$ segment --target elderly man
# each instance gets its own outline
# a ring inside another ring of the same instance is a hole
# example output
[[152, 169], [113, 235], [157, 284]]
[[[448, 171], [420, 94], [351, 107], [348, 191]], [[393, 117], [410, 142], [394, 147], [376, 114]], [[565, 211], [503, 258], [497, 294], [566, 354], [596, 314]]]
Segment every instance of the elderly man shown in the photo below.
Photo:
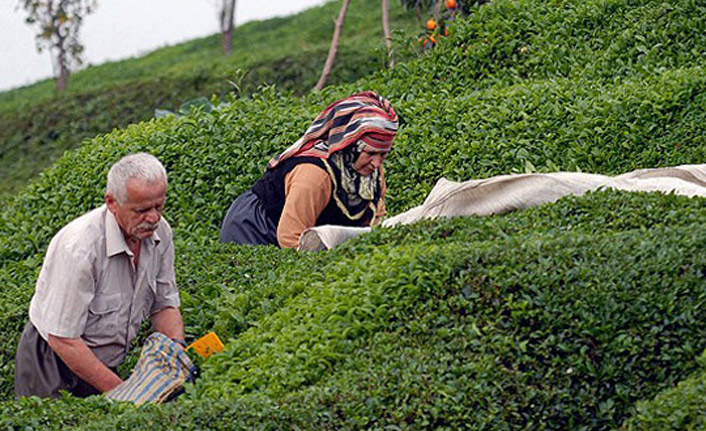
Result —
[[173, 264], [174, 252], [171, 228], [161, 216], [166, 199], [167, 177], [164, 167], [153, 155], [142, 153], [124, 157], [110, 168], [104, 205], [72, 221], [57, 233], [49, 245], [30, 306], [28, 323], [21, 337], [16, 357], [15, 396], [59, 397], [62, 389], [78, 396], [87, 396], [108, 391], [122, 382], [115, 369], [124, 359], [143, 321], [149, 316], [155, 331], [163, 333], [183, 345], [184, 337]]

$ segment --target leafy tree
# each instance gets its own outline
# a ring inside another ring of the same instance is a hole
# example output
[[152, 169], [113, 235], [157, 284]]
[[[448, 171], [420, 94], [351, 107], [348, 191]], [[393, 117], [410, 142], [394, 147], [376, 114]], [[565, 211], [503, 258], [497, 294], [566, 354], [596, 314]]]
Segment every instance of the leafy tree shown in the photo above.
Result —
[[220, 13], [220, 26], [221, 30], [223, 51], [226, 56], [230, 55], [232, 51], [232, 42], [233, 30], [235, 26], [234, 19], [236, 4], [236, 0], [222, 0], [222, 5]]
[[96, 0], [19, 0], [21, 4], [28, 14], [26, 21], [29, 25], [37, 25], [36, 43], [37, 49], [40, 53], [43, 49], [48, 49], [52, 55], [52, 61], [57, 79], [57, 90], [62, 93], [66, 88], [71, 67], [82, 64], [81, 54], [85, 48], [79, 38], [79, 31], [84, 17], [92, 12], [96, 5]]

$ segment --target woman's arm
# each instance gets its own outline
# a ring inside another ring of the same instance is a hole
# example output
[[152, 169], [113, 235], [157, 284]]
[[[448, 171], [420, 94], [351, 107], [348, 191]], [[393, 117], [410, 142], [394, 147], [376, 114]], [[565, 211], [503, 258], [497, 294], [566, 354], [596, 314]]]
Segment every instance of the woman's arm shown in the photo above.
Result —
[[277, 229], [277, 239], [281, 248], [293, 248], [299, 246], [299, 237], [304, 230], [315, 225], [317, 219], [330, 200], [332, 185], [329, 175], [322, 169], [315, 165], [308, 163], [301, 163], [285, 176], [285, 202]]

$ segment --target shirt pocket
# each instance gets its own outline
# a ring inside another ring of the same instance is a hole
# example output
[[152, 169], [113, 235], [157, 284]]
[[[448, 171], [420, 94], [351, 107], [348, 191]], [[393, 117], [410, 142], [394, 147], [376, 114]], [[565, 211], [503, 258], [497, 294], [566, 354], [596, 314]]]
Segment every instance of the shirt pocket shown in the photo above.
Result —
[[93, 300], [89, 306], [89, 312], [97, 315], [101, 315], [111, 313], [116, 311], [120, 308], [122, 295], [121, 292], [115, 292], [113, 293], [105, 293], [96, 295]]
[[122, 303], [122, 295], [119, 291], [112, 293], [107, 293], [97, 294], [93, 299], [88, 308], [88, 316], [85, 330], [84, 332], [86, 337], [98, 339], [103, 339], [109, 336], [113, 336], [118, 328], [119, 313]]

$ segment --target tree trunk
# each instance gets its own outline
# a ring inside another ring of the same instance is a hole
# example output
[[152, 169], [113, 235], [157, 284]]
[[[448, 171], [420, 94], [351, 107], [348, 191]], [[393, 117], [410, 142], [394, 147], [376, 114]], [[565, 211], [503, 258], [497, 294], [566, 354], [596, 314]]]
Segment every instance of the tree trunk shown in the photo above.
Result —
[[[62, 32], [62, 27], [58, 22], [55, 28], [55, 32], [56, 42], [54, 47], [56, 50], [56, 62], [58, 73], [56, 84], [57, 93], [63, 93], [67, 88], [69, 71], [69, 60], [67, 50], [67, 34]], [[63, 0], [59, 2], [58, 7], [59, 11], [63, 11], [65, 4]], [[51, 2], [49, 2], [50, 7], [51, 9]]]
[[225, 56], [229, 56], [232, 52], [233, 45], [232, 40], [232, 28], [229, 29], [222, 32], [222, 40], [223, 52]]
[[434, 17], [437, 21], [440, 19], [442, 7], [442, 2], [445, 0], [439, 0], [435, 3], [434, 8]]
[[347, 9], [350, 3], [350, 0], [344, 0], [337, 19], [335, 23], [335, 28], [329, 52], [320, 78], [313, 90], [321, 90], [325, 86], [335, 62], [340, 36], [343, 26]]
[[389, 0], [382, 0], [382, 12], [383, 28], [386, 47], [387, 51], [388, 63], [390, 68], [395, 68], [395, 61], [393, 55], [393, 51], [392, 38], [390, 30], [389, 21]]
[[[67, 68], [65, 64], [60, 64], [59, 69], [59, 74], [57, 78], [56, 85], [57, 92], [61, 93], [65, 91], [67, 87], [69, 72], [68, 66]], [[65, 53], [61, 52], [58, 57], [60, 57], [59, 62], [66, 61], [61, 59], [61, 57], [65, 57]]]
[[422, 24], [424, 19], [424, 17], [422, 11], [422, 5], [420, 0], [417, 0], [415, 3], [414, 8], [416, 16], [418, 23]]
[[232, 40], [234, 25], [234, 15], [236, 4], [236, 0], [223, 0], [221, 14], [221, 28], [223, 52], [227, 56], [231, 54], [233, 46]]

